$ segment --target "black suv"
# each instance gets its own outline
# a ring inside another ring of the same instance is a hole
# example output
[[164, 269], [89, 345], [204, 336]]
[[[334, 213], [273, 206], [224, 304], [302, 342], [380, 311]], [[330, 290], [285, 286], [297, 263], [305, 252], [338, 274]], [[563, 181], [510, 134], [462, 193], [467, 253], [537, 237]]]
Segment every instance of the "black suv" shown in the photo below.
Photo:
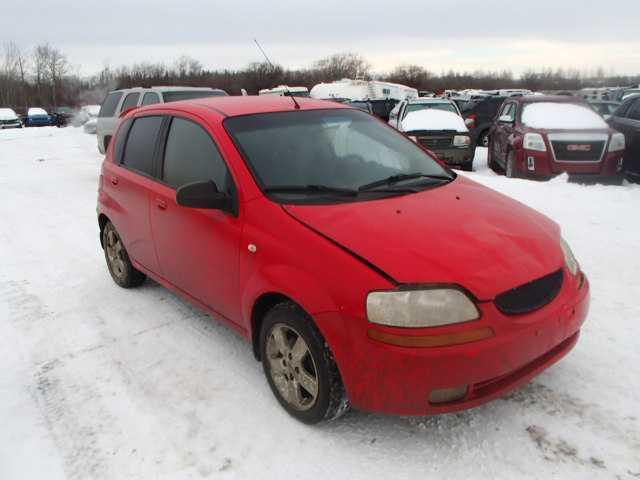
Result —
[[628, 180], [640, 183], [640, 95], [634, 95], [623, 102], [608, 120], [609, 125], [616, 130], [624, 134], [626, 141], [626, 149], [623, 167]]
[[489, 139], [489, 130], [503, 102], [508, 97], [500, 96], [489, 96], [478, 100], [466, 101], [458, 103], [461, 112], [464, 119], [472, 119], [474, 123], [469, 128], [473, 145], [479, 146], [488, 147]]

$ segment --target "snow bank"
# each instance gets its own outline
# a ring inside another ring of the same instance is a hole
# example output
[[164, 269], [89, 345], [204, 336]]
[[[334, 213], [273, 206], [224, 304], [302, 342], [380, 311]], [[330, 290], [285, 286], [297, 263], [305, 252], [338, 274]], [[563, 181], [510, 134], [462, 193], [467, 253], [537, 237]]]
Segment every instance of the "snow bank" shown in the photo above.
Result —
[[525, 105], [521, 119], [522, 123], [532, 128], [549, 129], [604, 129], [608, 128], [606, 122], [595, 112], [590, 107], [583, 105], [567, 103], [563, 103], [541, 102], [542, 103], [533, 103]]
[[469, 132], [461, 116], [454, 113], [440, 110], [430, 109], [426, 109], [409, 113], [402, 122], [402, 131], [408, 132], [418, 130], [451, 130], [462, 133]]

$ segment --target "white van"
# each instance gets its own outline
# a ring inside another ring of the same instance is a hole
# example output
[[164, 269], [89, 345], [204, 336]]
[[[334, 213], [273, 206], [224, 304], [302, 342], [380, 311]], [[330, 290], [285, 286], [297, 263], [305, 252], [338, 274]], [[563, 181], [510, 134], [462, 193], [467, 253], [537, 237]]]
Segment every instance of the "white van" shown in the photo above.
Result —
[[97, 142], [100, 153], [105, 154], [109, 143], [114, 133], [120, 114], [132, 108], [147, 105], [214, 96], [228, 96], [225, 90], [201, 87], [160, 86], [147, 88], [138, 87], [113, 91], [108, 94], [103, 102], [98, 115], [97, 128]]

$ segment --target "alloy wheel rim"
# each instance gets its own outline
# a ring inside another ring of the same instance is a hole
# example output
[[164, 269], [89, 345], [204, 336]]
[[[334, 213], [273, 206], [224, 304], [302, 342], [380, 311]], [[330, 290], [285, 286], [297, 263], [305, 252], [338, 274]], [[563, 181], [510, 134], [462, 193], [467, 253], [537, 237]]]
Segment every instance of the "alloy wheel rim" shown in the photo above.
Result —
[[488, 147], [489, 145], [489, 136], [485, 134], [482, 138], [482, 144], [484, 147]]
[[296, 330], [288, 325], [279, 323], [273, 326], [268, 335], [266, 345], [266, 354], [269, 365], [269, 374], [281, 397], [293, 408], [299, 411], [306, 411], [313, 407], [316, 403], [319, 391], [317, 369], [311, 352], [305, 340]]
[[124, 249], [120, 240], [120, 239], [113, 230], [107, 232], [106, 241], [106, 249], [108, 261], [112, 271], [116, 277], [121, 278], [125, 275], [126, 268], [123, 256], [124, 254]]

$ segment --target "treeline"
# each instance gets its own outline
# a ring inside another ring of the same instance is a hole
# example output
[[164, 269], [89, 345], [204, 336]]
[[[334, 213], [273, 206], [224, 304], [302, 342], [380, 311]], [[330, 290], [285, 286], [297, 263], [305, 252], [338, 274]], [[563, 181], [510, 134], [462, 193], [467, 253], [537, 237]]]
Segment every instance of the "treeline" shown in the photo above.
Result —
[[335, 54], [319, 60], [304, 69], [290, 69], [264, 62], [252, 63], [241, 69], [209, 70], [194, 58], [183, 56], [170, 63], [144, 63], [114, 68], [106, 67], [94, 76], [83, 78], [74, 73], [68, 57], [57, 48], [47, 44], [36, 46], [32, 51], [25, 51], [13, 42], [3, 46], [0, 68], [0, 107], [24, 108], [31, 106], [55, 107], [59, 105], [72, 106], [90, 103], [100, 103], [107, 92], [114, 89], [137, 86], [170, 85], [206, 86], [223, 89], [234, 96], [244, 90], [255, 95], [260, 89], [273, 87], [281, 84], [311, 87], [316, 84], [346, 78], [377, 79], [405, 84], [421, 90], [437, 92], [447, 89], [467, 89], [525, 88], [538, 91], [577, 90], [584, 87], [633, 85], [640, 83], [640, 76], [619, 76], [607, 75], [600, 69], [591, 74], [576, 70], [548, 69], [541, 71], [528, 71], [517, 77], [509, 70], [462, 72], [451, 71], [436, 73], [437, 66], [401, 65], [387, 73], [375, 73], [366, 58], [354, 53]]

